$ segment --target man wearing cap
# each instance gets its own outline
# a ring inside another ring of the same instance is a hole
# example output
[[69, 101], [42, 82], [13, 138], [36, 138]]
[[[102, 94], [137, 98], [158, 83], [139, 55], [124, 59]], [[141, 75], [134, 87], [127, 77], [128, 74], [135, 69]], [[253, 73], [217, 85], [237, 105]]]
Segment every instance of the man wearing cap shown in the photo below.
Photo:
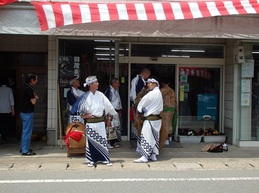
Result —
[[107, 147], [107, 137], [105, 125], [105, 116], [109, 116], [107, 117], [111, 120], [113, 116], [117, 114], [117, 113], [108, 99], [103, 93], [97, 90], [99, 85], [98, 81], [96, 76], [90, 76], [86, 78], [84, 85], [89, 87], [89, 91], [83, 94], [76, 102], [71, 110], [71, 113], [80, 113], [81, 117], [85, 119], [86, 123], [86, 136], [87, 134], [86, 143], [86, 161], [89, 167], [97, 166], [95, 165], [99, 161], [108, 166], [111, 166], [108, 148]]
[[80, 85], [80, 83], [78, 79], [78, 77], [74, 77], [69, 83], [71, 87], [68, 91], [67, 94], [67, 101], [71, 107], [72, 107], [75, 102], [76, 102], [77, 98], [78, 98], [83, 94], [85, 93], [83, 91], [79, 89]]
[[163, 100], [162, 95], [159, 88], [159, 84], [157, 80], [153, 78], [149, 78], [147, 81], [147, 86], [150, 91], [141, 99], [137, 107], [137, 117], [139, 112], [144, 114], [144, 120], [140, 137], [140, 152], [141, 156], [139, 159], [135, 160], [134, 159], [134, 163], [145, 163], [149, 161], [147, 160], [157, 161], [156, 155], [159, 155], [159, 135], [162, 123], [160, 115], [161, 111], [163, 111]]

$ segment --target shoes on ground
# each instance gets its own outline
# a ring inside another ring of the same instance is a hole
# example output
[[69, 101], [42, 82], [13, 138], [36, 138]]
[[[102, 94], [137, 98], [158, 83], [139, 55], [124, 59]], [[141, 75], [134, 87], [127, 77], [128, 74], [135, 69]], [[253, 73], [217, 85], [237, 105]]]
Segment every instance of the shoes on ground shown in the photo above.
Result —
[[86, 165], [89, 167], [94, 167], [95, 163], [94, 165], [94, 162], [90, 162]]
[[228, 151], [228, 145], [226, 143], [222, 143], [223, 151]]
[[165, 145], [169, 145], [170, 144], [168, 139], [167, 141], [166, 139], [165, 144]]
[[148, 161], [147, 157], [143, 156], [138, 159], [133, 161], [135, 163], [147, 163]]
[[107, 148], [109, 149], [113, 149], [114, 147], [109, 144], [107, 144]]
[[37, 154], [34, 152], [29, 151], [26, 153], [22, 153], [22, 156], [32, 156]]
[[150, 155], [149, 160], [156, 161], [157, 161], [156, 154], [151, 154], [151, 157]]
[[107, 166], [112, 166], [114, 164], [110, 163], [112, 162], [106, 161], [101, 162]]
[[115, 144], [114, 147], [115, 148], [119, 148], [121, 146], [119, 144]]

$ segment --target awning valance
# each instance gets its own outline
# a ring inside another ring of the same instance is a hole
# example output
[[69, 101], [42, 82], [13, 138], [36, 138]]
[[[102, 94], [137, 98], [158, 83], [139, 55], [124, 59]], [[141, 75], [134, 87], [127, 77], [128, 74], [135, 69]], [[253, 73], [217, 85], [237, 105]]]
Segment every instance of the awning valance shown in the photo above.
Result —
[[219, 1], [215, 1], [201, 1], [193, 2], [195, 1], [185, 2], [155, 2], [121, 3], [81, 3], [40, 2], [32, 2], [37, 13], [42, 31], [67, 25], [87, 23], [95, 22], [127, 20], [135, 21], [142, 20], [146, 21], [159, 20], [175, 20], [190, 19], [220, 16], [236, 15], [259, 14], [259, 2], [256, 0], [239, 0]]
[[3, 6], [17, 1], [18, 0], [0, 0], [0, 6]]

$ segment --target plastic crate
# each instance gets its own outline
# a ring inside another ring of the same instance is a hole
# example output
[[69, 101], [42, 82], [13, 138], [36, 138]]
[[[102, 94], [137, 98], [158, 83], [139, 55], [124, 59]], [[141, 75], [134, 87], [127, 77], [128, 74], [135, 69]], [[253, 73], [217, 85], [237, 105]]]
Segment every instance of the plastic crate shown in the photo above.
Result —
[[182, 136], [180, 135], [178, 136], [179, 138], [180, 143], [200, 143], [201, 141], [202, 136]]
[[204, 143], [224, 143], [226, 140], [226, 135], [212, 135], [210, 136], [204, 136], [203, 139]]

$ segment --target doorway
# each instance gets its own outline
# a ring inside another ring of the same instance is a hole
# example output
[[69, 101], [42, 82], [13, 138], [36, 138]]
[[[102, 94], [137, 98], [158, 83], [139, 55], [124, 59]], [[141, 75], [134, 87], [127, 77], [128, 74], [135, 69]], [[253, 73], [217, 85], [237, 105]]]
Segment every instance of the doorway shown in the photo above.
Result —
[[[136, 75], [140, 74], [140, 73], [143, 68], [147, 68], [151, 70], [151, 72], [150, 77], [154, 77], [155, 79], [159, 81], [160, 87], [162, 79], [166, 77], [166, 79], [167, 77], [170, 81], [169, 85], [174, 91], [176, 87], [175, 85], [176, 75], [176, 65], [172, 64], [148, 64], [132, 63], [131, 65], [131, 69], [130, 73], [131, 77], [130, 83], [132, 79], [136, 77]], [[132, 126], [130, 125], [132, 124], [131, 122], [129, 127], [130, 129], [130, 140], [135, 140], [136, 138], [136, 136], [132, 130]]]
[[[149, 65], [145, 64], [133, 63], [131, 66], [131, 80], [144, 68], [148, 68], [152, 71], [150, 76], [155, 76], [160, 82], [163, 77], [170, 77], [170, 82], [169, 86], [175, 91], [178, 91], [177, 97], [178, 101], [178, 125], [177, 123], [178, 130], [173, 134], [176, 135], [180, 134], [185, 135], [189, 130], [193, 130], [197, 132], [204, 132], [206, 128], [211, 132], [215, 130], [222, 132], [220, 117], [221, 107], [220, 103], [221, 97], [221, 68], [197, 67], [179, 67], [179, 77], [176, 78], [176, 65], [172, 64], [155, 64]], [[209, 115], [209, 120], [204, 120], [204, 115]], [[177, 136], [174, 136], [174, 139], [177, 140]], [[177, 84], [179, 87], [175, 88]], [[131, 129], [131, 125], [129, 128]]]
[[8, 86], [12, 88], [14, 96], [15, 106], [15, 115], [12, 119], [12, 123], [11, 127], [8, 131], [7, 135], [10, 143], [17, 143], [17, 140], [20, 140], [21, 135], [22, 125], [20, 115], [20, 101], [21, 99], [20, 94], [23, 86], [25, 82], [24, 77], [27, 73], [37, 73], [39, 81], [35, 87], [35, 92], [39, 95], [39, 99], [35, 108], [34, 126], [33, 130], [34, 138], [35, 140], [39, 140], [46, 136], [47, 120], [47, 67], [20, 67], [16, 66], [11, 68], [5, 67], [0, 69], [0, 75], [8, 78], [9, 85]]
[[[47, 74], [43, 71], [39, 71], [35, 69], [35, 70], [23, 72], [22, 71], [20, 79], [21, 77], [22, 79], [20, 82], [19, 86], [21, 90], [22, 88], [25, 83], [25, 76], [29, 73], [33, 72], [34, 73], [38, 76], [38, 81], [34, 88], [35, 94], [36, 92], [39, 97], [35, 106], [34, 113], [33, 133], [33, 139], [36, 140], [41, 140], [45, 138], [47, 133], [46, 134], [47, 122]], [[20, 137], [21, 133], [22, 126], [21, 121], [19, 121], [19, 125], [17, 125], [17, 136]], [[20, 102], [20, 97], [19, 100]]]
[[[7, 81], [7, 85], [6, 86], [11, 88], [13, 92], [14, 100], [15, 104], [17, 104], [17, 101], [15, 100], [17, 96], [16, 87], [17, 83], [16, 78], [16, 70], [12, 69], [8, 70], [0, 70], [0, 77]], [[15, 116], [12, 116], [10, 122], [10, 129], [9, 127], [6, 134], [8, 139], [16, 137], [16, 120]], [[15, 112], [17, 113], [17, 111], [15, 108]], [[6, 140], [8, 141], [10, 140]]]
[[131, 80], [138, 74], [140, 73], [143, 68], [147, 68], [151, 70], [151, 73], [150, 77], [156, 77], [161, 84], [161, 79], [164, 77], [169, 77], [170, 79], [170, 87], [174, 89], [175, 89], [175, 65], [173, 64], [143, 64], [133, 63], [135, 64], [131, 64]]

